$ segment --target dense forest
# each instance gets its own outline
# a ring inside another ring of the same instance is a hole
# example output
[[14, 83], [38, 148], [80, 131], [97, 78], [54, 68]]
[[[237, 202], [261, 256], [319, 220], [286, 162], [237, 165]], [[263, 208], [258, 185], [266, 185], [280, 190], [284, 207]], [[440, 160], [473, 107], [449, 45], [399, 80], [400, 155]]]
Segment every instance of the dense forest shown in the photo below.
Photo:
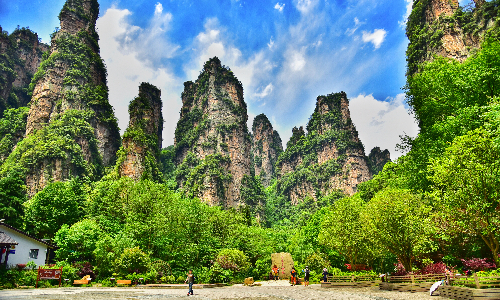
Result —
[[[440, 272], [449, 269], [494, 272], [500, 261], [500, 47], [499, 32], [500, 1], [477, 1], [475, 6], [461, 7], [450, 2], [450, 10], [432, 16], [434, 0], [416, 0], [407, 24], [407, 35], [410, 41], [407, 52], [407, 102], [421, 130], [416, 137], [402, 136], [397, 149], [405, 153], [395, 161], [379, 160], [367, 156], [348, 113], [347, 96], [343, 93], [321, 96], [306, 128], [295, 128], [286, 148], [264, 115], [258, 116], [251, 131], [246, 126], [247, 114], [241, 84], [229, 68], [221, 65], [217, 57], [208, 61], [196, 81], [185, 83], [181, 116], [176, 131], [176, 144], [161, 149], [161, 105], [159, 90], [148, 84], [142, 84], [139, 93], [129, 106], [131, 121], [122, 138], [117, 137], [117, 124], [108, 101], [104, 64], [100, 58], [95, 24], [99, 4], [85, 9], [75, 0], [66, 3], [59, 17], [62, 21], [67, 13], [79, 16], [87, 22], [78, 32], [66, 27], [54, 33], [51, 47], [57, 44], [58, 51], [45, 50], [40, 66], [25, 91], [32, 99], [29, 104], [11, 101], [18, 98], [13, 91], [9, 93], [0, 121], [0, 219], [39, 238], [48, 238], [58, 246], [53, 262], [64, 267], [64, 278], [76, 278], [87, 274], [107, 285], [110, 277], [145, 278], [150, 281], [183, 282], [186, 269], [193, 269], [200, 282], [237, 282], [248, 276], [264, 280], [270, 272], [272, 252], [290, 252], [298, 267], [310, 266], [314, 283], [325, 266], [333, 275], [345, 272], [370, 272], [399, 274]], [[75, 88], [58, 90], [49, 119], [38, 120], [36, 106], [46, 98], [37, 96], [44, 81], [57, 79], [60, 69], [66, 70], [59, 81]], [[14, 74], [14, 64], [21, 64], [14, 54], [21, 47], [13, 42], [19, 30], [9, 34], [3, 30], [2, 39], [10, 42], [10, 52], [1, 53], [1, 74]], [[6, 285], [18, 282], [32, 283], [36, 277], [35, 271], [1, 270], [0, 283]], [[446, 36], [461, 43], [463, 52], [458, 53], [449, 51]], [[207, 114], [214, 107], [223, 111], [224, 118]], [[237, 163], [228, 157], [243, 152]], [[0, 83], [4, 86], [9, 79], [2, 75]], [[98, 131], [103, 126], [110, 128], [105, 134]], [[61, 161], [66, 167], [58, 170]]]

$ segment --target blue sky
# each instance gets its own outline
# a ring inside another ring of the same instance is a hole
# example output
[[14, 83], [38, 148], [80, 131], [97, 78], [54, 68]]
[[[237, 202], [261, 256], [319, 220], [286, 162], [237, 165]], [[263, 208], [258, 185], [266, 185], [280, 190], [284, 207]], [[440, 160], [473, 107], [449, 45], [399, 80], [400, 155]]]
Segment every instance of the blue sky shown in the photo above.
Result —
[[[405, 83], [405, 52], [408, 42], [405, 36], [404, 21], [409, 12], [410, 0], [263, 0], [259, 1], [239, 0], [212, 1], [206, 0], [129, 0], [115, 1], [101, 0], [100, 5], [100, 17], [97, 23], [100, 38], [101, 54], [107, 65], [111, 103], [114, 107], [122, 132], [128, 124], [127, 104], [137, 95], [140, 82], [148, 81], [161, 88], [164, 105], [164, 147], [173, 143], [173, 136], [181, 105], [180, 97], [184, 81], [196, 79], [204, 62], [215, 55], [231, 68], [244, 85], [244, 95], [249, 108], [249, 124], [257, 114], [265, 113], [279, 132], [285, 145], [288, 140], [293, 126], [305, 125], [314, 109], [316, 96], [344, 90], [351, 100], [351, 113], [367, 152], [376, 145], [390, 149], [392, 158], [400, 156], [393, 150], [401, 134], [417, 135], [418, 128], [405, 106], [401, 88]], [[65, 0], [25, 1], [0, 0], [0, 26], [11, 33], [18, 25], [28, 27], [39, 34], [43, 41], [49, 42], [49, 36], [59, 24], [57, 16]]]

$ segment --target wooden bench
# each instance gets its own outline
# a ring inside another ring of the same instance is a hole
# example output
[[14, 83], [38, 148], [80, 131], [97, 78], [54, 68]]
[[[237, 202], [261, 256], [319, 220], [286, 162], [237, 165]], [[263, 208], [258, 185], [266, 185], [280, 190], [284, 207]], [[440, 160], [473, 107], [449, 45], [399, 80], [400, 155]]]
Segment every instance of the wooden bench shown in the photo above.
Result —
[[130, 280], [118, 280], [116, 281], [117, 285], [131, 285], [132, 283], [132, 281]]
[[73, 284], [76, 285], [81, 285], [85, 284], [85, 285], [90, 283], [90, 280], [74, 280]]

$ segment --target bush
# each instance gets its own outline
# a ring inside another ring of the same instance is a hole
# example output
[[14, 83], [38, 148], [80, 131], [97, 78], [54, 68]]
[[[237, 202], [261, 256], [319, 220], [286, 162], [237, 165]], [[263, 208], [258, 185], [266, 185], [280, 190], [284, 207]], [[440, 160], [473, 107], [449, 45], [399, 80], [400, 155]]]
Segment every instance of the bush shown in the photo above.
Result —
[[495, 263], [490, 263], [487, 258], [481, 259], [477, 258], [473, 258], [469, 260], [461, 259], [463, 260], [461, 260], [465, 268], [466, 268], [473, 271], [484, 271], [497, 268], [496, 267]]
[[115, 260], [115, 269], [123, 275], [127, 274], [136, 273], [145, 273], [150, 266], [150, 260], [149, 255], [141, 251], [139, 247], [135, 247], [133, 248], [129, 248], [124, 250], [120, 257]]
[[439, 263], [434, 263], [425, 265], [424, 267], [416, 272], [416, 274], [422, 274], [420, 275], [429, 274], [439, 274], [446, 273], [446, 271], [447, 265], [442, 262], [437, 262]]
[[215, 262], [224, 270], [229, 270], [237, 272], [242, 272], [247, 271], [250, 265], [248, 258], [241, 250], [233, 249], [223, 249], [220, 250]]
[[80, 278], [84, 278], [82, 277], [89, 275], [92, 280], [94, 281], [96, 278], [96, 276], [93, 270], [93, 266], [88, 262], [83, 262], [85, 263], [80, 263], [75, 265], [76, 268], [78, 269], [77, 274]]
[[305, 264], [308, 266], [311, 271], [314, 271], [321, 274], [323, 269], [325, 268], [330, 269], [330, 263], [325, 255], [321, 253], [315, 253], [311, 255], [306, 259]]

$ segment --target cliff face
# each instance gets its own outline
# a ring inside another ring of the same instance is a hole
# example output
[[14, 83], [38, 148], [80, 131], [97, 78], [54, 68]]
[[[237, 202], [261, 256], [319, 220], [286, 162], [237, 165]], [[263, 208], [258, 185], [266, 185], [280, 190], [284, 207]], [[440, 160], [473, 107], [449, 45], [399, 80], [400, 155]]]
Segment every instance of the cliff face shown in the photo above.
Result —
[[222, 66], [219, 58], [215, 57], [205, 63], [203, 71], [195, 82], [186, 82], [182, 97], [183, 104], [180, 117], [175, 134], [175, 159], [177, 167], [176, 178], [180, 187], [189, 195], [197, 197], [212, 205], [221, 205], [225, 207], [235, 207], [241, 204], [241, 187], [244, 176], [250, 176], [251, 161], [250, 156], [251, 142], [247, 127], [247, 108], [243, 98], [243, 89], [241, 84], [229, 69]]
[[391, 161], [390, 156], [390, 152], [386, 148], [383, 152], [379, 147], [374, 147], [370, 152], [368, 156], [368, 160], [371, 173], [375, 175], [382, 171], [385, 164]]
[[419, 64], [433, 59], [434, 55], [455, 59], [461, 62], [474, 53], [474, 49], [478, 48], [486, 36], [492, 33], [487, 31], [493, 27], [499, 27], [495, 19], [498, 12], [498, 7], [493, 3], [489, 3], [482, 0], [475, 0], [475, 8], [472, 10], [465, 10], [459, 6], [458, 0], [416, 0], [413, 4], [413, 9], [408, 21], [407, 26], [406, 33], [410, 41], [407, 52], [408, 62], [408, 74], [410, 75], [418, 71]]
[[97, 179], [102, 175], [103, 168], [115, 163], [116, 152], [120, 144], [120, 137], [116, 119], [113, 110], [108, 101], [108, 90], [106, 84], [106, 72], [104, 64], [99, 55], [98, 36], [95, 30], [95, 24], [99, 9], [97, 0], [67, 0], [59, 16], [62, 29], [53, 36], [49, 54], [33, 77], [30, 88], [33, 92], [26, 127], [26, 137], [9, 157], [0, 170], [0, 175], [8, 168], [18, 168], [26, 174], [26, 181], [30, 196], [42, 189], [49, 180], [64, 180], [72, 176], [79, 176]]
[[287, 148], [279, 158], [277, 162], [278, 191], [290, 198], [293, 205], [307, 197], [316, 199], [338, 189], [348, 195], [354, 194], [358, 184], [370, 179], [372, 175], [369, 169], [367, 159], [364, 153], [364, 148], [358, 137], [358, 134], [350, 117], [347, 97], [344, 92], [318, 97], [315, 110], [307, 126], [307, 135], [302, 128], [294, 128], [292, 137], [287, 144]]
[[26, 28], [16, 29], [13, 33], [9, 35], [0, 28], [0, 62], [2, 65], [0, 68], [0, 117], [5, 109], [26, 106], [30, 100], [28, 93], [28, 88], [33, 75], [37, 70], [41, 62], [43, 53], [49, 49], [48, 45], [39, 42], [37, 34]]
[[120, 176], [127, 176], [137, 180], [143, 178], [147, 178], [157, 180], [161, 180], [161, 173], [158, 168], [158, 164], [159, 154], [161, 147], [163, 124], [161, 94], [160, 90], [154, 86], [148, 83], [142, 83], [139, 89], [139, 95], [129, 104], [129, 112], [130, 118], [129, 125], [123, 136], [122, 146], [119, 151], [117, 163]]
[[260, 114], [254, 119], [252, 127], [252, 146], [251, 150], [253, 161], [254, 174], [259, 176], [264, 187], [268, 187], [275, 174], [275, 164], [279, 156], [283, 150], [281, 139], [277, 131], [273, 129], [272, 125], [268, 119], [264, 114]]

